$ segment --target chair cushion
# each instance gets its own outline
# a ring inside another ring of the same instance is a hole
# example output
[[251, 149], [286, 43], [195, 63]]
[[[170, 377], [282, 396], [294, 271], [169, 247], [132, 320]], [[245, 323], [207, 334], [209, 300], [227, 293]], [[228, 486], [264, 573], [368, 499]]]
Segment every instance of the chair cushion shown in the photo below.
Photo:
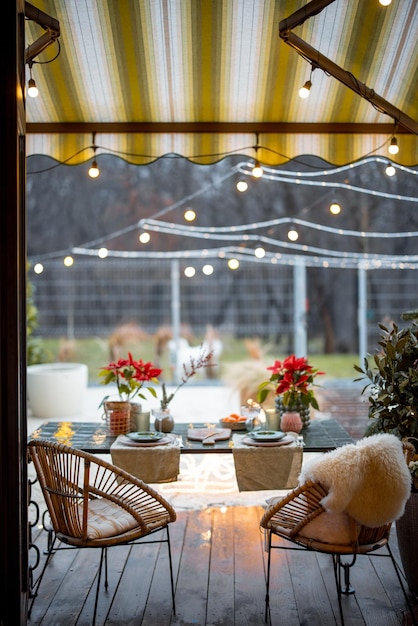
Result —
[[[116, 536], [136, 527], [139, 524], [131, 514], [112, 502], [102, 498], [89, 501], [89, 510], [87, 528], [88, 539], [95, 539]], [[80, 520], [82, 516], [82, 507], [80, 507]]]
[[336, 513], [324, 512], [307, 524], [300, 530], [299, 534], [306, 537], [325, 543], [351, 546], [354, 538], [352, 537], [350, 520], [349, 516], [344, 513]]

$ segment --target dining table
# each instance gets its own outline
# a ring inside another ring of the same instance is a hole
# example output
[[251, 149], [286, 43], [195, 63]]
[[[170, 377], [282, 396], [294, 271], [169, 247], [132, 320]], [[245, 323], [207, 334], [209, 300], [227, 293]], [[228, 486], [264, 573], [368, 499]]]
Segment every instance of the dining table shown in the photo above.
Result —
[[[105, 422], [95, 421], [77, 421], [65, 420], [55, 421], [51, 420], [44, 422], [28, 436], [28, 440], [39, 439], [63, 443], [87, 452], [97, 454], [110, 454], [111, 448], [119, 437], [108, 435]], [[310, 421], [310, 425], [302, 430], [300, 434], [300, 444], [305, 452], [327, 452], [346, 444], [353, 443], [354, 439], [336, 419], [319, 419]], [[234, 439], [248, 436], [247, 430], [239, 431], [232, 431], [230, 437], [220, 440], [208, 445], [207, 442], [188, 438], [188, 431], [198, 429], [218, 430], [222, 428], [216, 423], [188, 423], [176, 422], [171, 435], [176, 437], [181, 454], [199, 454], [232, 453], [234, 445]]]

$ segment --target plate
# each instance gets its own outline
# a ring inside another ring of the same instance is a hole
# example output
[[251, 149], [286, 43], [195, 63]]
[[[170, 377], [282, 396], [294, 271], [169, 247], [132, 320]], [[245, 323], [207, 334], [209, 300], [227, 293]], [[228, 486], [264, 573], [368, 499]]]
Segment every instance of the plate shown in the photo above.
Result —
[[242, 443], [248, 446], [261, 447], [278, 447], [287, 446], [295, 442], [295, 437], [285, 434], [285, 436], [278, 440], [270, 441], [262, 440], [258, 440], [254, 439], [249, 436], [245, 436], [242, 441]]
[[256, 441], [262, 441], [266, 442], [271, 441], [278, 441], [285, 437], [285, 433], [281, 431], [274, 431], [260, 430], [258, 431], [252, 431], [248, 433], [249, 437]]
[[158, 441], [164, 437], [165, 433], [154, 431], [138, 431], [126, 433], [126, 436], [133, 441], [140, 443], [148, 443]]

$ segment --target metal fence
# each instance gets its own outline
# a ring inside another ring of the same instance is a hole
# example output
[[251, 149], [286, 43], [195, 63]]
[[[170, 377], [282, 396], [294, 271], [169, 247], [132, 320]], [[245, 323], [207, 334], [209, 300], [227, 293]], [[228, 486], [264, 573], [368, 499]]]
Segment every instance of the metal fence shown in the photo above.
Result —
[[[154, 334], [162, 325], [172, 325], [173, 315], [178, 314], [181, 324], [188, 325], [196, 336], [203, 335], [209, 324], [222, 335], [228, 335], [236, 338], [255, 337], [282, 342], [291, 350], [295, 317], [293, 291], [294, 287], [293, 266], [258, 264], [243, 261], [237, 271], [225, 270], [225, 259], [212, 259], [213, 273], [206, 276], [202, 271], [204, 262], [193, 263], [197, 273], [189, 279], [183, 274], [188, 261], [180, 262], [177, 285], [173, 277], [173, 261], [167, 260], [109, 259], [78, 259], [70, 269], [55, 260], [45, 262], [43, 274], [30, 274], [39, 315], [38, 335], [48, 337], [66, 336], [70, 338], [95, 336], [106, 337], [119, 325], [133, 322], [149, 334]], [[324, 313], [324, 304], [317, 299], [318, 277], [314, 280], [313, 272], [321, 272], [320, 280], [325, 284], [331, 275], [322, 268], [309, 268], [307, 320], [309, 343], [321, 345], [329, 316], [335, 334], [345, 338], [344, 343], [353, 352], [357, 351], [358, 328], [356, 270], [339, 270], [339, 278], [335, 277], [327, 304], [328, 312]], [[392, 319], [399, 323], [401, 313], [417, 307], [418, 276], [415, 270], [375, 270], [367, 272], [367, 327], [368, 349], [373, 351], [379, 336], [378, 322]]]

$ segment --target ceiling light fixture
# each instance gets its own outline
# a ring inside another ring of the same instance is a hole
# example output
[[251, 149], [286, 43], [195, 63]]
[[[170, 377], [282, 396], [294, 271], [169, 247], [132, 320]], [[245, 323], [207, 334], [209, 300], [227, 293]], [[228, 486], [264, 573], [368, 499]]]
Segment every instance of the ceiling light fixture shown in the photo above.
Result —
[[[94, 179], [98, 177], [99, 177], [100, 173], [96, 159], [95, 157], [88, 171], [88, 173], [89, 177]], [[94, 155], [96, 155], [96, 151], [97, 147], [95, 144], [95, 137], [96, 133], [94, 131], [93, 133], [93, 143], [92, 148], [94, 152]]]
[[385, 7], [390, 5], [392, 1], [393, 0], [379, 0], [379, 2], [382, 6], [386, 6]]
[[341, 213], [341, 206], [338, 202], [334, 200], [331, 204], [329, 208], [330, 213], [334, 215], [337, 215]]

